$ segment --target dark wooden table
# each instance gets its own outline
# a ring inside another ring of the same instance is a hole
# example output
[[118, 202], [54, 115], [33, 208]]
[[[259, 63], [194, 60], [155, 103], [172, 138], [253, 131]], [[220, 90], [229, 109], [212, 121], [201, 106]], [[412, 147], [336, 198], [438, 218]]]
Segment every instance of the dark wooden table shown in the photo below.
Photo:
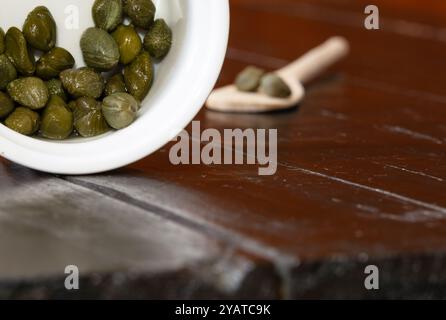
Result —
[[[218, 85], [228, 84], [247, 63], [275, 70], [332, 35], [343, 35], [352, 42], [352, 55], [308, 86], [307, 96], [298, 108], [287, 112], [256, 115], [223, 114], [203, 110], [198, 116], [203, 128], [278, 128], [278, 172], [273, 176], [257, 176], [257, 166], [243, 165], [171, 165], [168, 158], [169, 145], [136, 164], [108, 174], [80, 177], [54, 176], [36, 172], [5, 161], [0, 162], [0, 298], [380, 298], [446, 298], [446, 76], [446, 3], [432, 0], [373, 1], [380, 8], [381, 30], [369, 31], [364, 28], [364, 10], [369, 0], [232, 0], [232, 30], [227, 59]], [[80, 291], [67, 291], [64, 287], [66, 265], [78, 265], [81, 278]], [[364, 288], [364, 267], [375, 264], [380, 270], [380, 290], [369, 291]]]

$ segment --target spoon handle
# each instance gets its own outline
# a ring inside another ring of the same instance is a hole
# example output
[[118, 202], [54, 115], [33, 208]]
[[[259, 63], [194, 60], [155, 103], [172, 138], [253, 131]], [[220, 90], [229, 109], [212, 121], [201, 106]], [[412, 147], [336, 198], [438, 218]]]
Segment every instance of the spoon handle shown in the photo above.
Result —
[[303, 83], [310, 81], [321, 73], [328, 67], [347, 55], [349, 51], [349, 43], [344, 37], [332, 37], [319, 46], [313, 49], [291, 64], [278, 71], [278, 74], [285, 78], [299, 79]]

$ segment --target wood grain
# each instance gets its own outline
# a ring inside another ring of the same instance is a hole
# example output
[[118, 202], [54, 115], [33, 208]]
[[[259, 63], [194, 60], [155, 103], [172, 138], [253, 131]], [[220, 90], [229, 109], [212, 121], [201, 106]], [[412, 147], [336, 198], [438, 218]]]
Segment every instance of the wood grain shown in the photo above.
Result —
[[[84, 284], [86, 289], [77, 295], [89, 297], [240, 297], [301, 298], [446, 298], [444, 269], [446, 264], [446, 141], [444, 77], [446, 42], [444, 4], [437, 1], [374, 1], [380, 7], [382, 26], [380, 31], [367, 31], [363, 26], [365, 1], [323, 0], [232, 0], [232, 27], [228, 55], [217, 86], [230, 84], [238, 72], [250, 63], [271, 70], [280, 68], [332, 35], [344, 35], [353, 44], [350, 57], [307, 86], [307, 95], [299, 106], [290, 111], [257, 115], [225, 114], [203, 110], [197, 117], [203, 129], [260, 128], [278, 129], [278, 170], [275, 176], [258, 176], [256, 165], [171, 165], [168, 158], [170, 144], [142, 161], [108, 174], [83, 177], [58, 177], [42, 174], [2, 161], [0, 173], [0, 296], [71, 297], [61, 286], [61, 266], [75, 260], [86, 270]], [[382, 272], [380, 290], [372, 293], [364, 289], [364, 266], [375, 263]], [[26, 278], [26, 291], [17, 289]]]

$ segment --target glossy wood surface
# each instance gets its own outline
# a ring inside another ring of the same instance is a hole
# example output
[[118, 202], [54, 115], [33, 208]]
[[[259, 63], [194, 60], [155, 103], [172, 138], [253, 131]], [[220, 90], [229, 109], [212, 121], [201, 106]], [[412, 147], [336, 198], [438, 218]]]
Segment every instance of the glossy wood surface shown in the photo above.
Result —
[[[168, 157], [170, 144], [151, 156], [126, 168], [102, 175], [79, 177], [48, 176], [2, 160], [0, 170], [0, 297], [88, 297], [192, 298], [196, 297], [305, 298], [446, 297], [446, 100], [444, 71], [446, 67], [446, 4], [439, 1], [375, 1], [381, 12], [381, 30], [371, 31], [364, 29], [364, 9], [369, 1], [325, 0], [231, 0], [232, 28], [227, 58], [217, 86], [228, 85], [245, 65], [254, 64], [269, 70], [280, 68], [331, 36], [343, 35], [351, 42], [352, 54], [306, 87], [307, 94], [303, 102], [291, 111], [256, 115], [227, 114], [202, 110], [198, 116], [202, 129], [261, 128], [278, 129], [278, 170], [274, 176], [259, 176], [255, 165], [171, 165]], [[63, 269], [68, 263], [80, 266], [83, 287], [77, 293], [63, 290]], [[371, 264], [378, 265], [381, 273], [380, 290], [372, 292], [364, 289], [364, 267]]]

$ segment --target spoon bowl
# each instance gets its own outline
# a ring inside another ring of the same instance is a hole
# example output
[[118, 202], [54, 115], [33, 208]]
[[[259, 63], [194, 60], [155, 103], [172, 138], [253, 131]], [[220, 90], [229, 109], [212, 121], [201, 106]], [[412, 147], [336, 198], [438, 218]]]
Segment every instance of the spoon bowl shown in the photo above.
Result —
[[268, 96], [264, 94], [253, 92], [243, 92], [238, 90], [235, 85], [230, 85], [214, 90], [208, 99], [206, 104], [208, 109], [217, 111], [234, 112], [266, 112], [274, 110], [280, 110], [289, 108], [296, 105], [301, 101], [305, 94], [304, 88], [300, 82], [296, 81], [285, 81], [290, 88], [292, 93], [288, 98], [276, 98]]

